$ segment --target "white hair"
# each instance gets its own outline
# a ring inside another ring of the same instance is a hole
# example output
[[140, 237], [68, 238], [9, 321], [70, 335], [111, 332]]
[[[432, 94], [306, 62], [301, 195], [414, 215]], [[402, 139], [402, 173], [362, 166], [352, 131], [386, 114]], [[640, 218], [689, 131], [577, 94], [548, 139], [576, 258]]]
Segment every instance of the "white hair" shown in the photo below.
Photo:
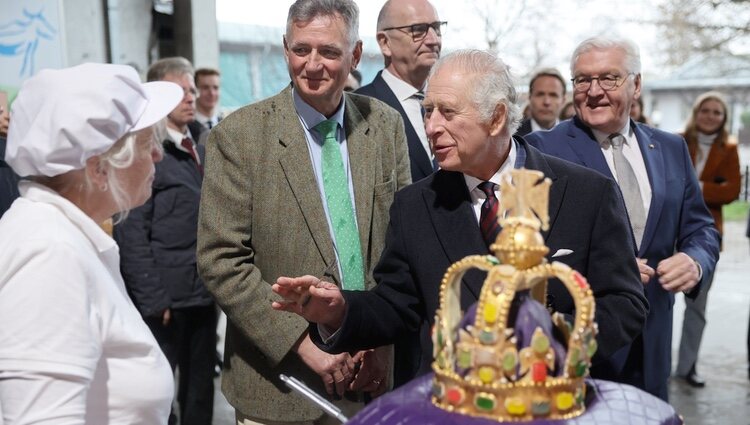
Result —
[[[112, 169], [125, 169], [129, 167], [133, 164], [137, 150], [136, 142], [139, 131], [127, 134], [119, 140], [108, 150], [99, 156], [100, 160], [103, 165]], [[118, 214], [115, 220], [115, 225], [126, 218], [132, 205], [131, 195], [124, 190], [120, 181], [115, 173], [107, 173], [107, 183], [110, 193], [117, 208]], [[163, 149], [160, 141], [165, 138], [159, 136], [162, 132], [160, 127], [165, 127], [165, 120], [163, 119], [153, 126], [152, 138], [151, 142], [159, 149]], [[92, 186], [87, 174], [86, 179], [86, 184]]]
[[453, 52], [439, 59], [431, 70], [430, 77], [437, 73], [444, 65], [451, 64], [458, 66], [472, 82], [468, 88], [470, 97], [479, 112], [481, 119], [485, 122], [491, 121], [499, 104], [504, 104], [506, 108], [506, 127], [510, 135], [514, 134], [520, 124], [522, 117], [522, 112], [517, 103], [517, 96], [514, 83], [514, 78], [508, 66], [498, 57], [488, 52], [474, 49], [461, 49]]
[[639, 47], [631, 40], [620, 36], [597, 36], [586, 39], [577, 46], [572, 55], [570, 65], [571, 75], [574, 75], [574, 70], [576, 62], [581, 55], [592, 50], [600, 50], [619, 49], [625, 53], [625, 61], [626, 71], [630, 73], [641, 74], [641, 64]]

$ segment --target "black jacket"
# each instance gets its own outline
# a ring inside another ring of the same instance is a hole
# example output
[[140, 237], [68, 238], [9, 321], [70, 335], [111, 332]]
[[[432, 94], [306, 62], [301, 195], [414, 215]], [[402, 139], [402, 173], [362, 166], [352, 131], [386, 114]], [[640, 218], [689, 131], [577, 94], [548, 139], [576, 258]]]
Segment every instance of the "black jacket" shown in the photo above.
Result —
[[17, 185], [20, 179], [4, 160], [6, 145], [6, 138], [0, 138], [0, 218], [8, 210], [15, 199], [19, 197], [19, 193]]
[[515, 136], [523, 137], [531, 133], [532, 131], [531, 118], [525, 118], [521, 123], [519, 127], [516, 131]]
[[382, 71], [377, 74], [372, 83], [361, 87], [355, 93], [369, 96], [384, 102], [396, 110], [401, 115], [404, 125], [407, 142], [410, 161], [410, 166], [412, 182], [416, 182], [430, 175], [434, 172], [433, 165], [407, 115], [398, 99], [382, 77]]
[[[127, 289], [136, 306], [144, 317], [158, 316], [167, 308], [179, 308], [210, 305], [213, 301], [197, 273], [196, 260], [197, 226], [202, 176], [191, 156], [167, 140], [164, 144], [164, 159], [157, 163], [152, 196], [144, 205], [131, 211], [127, 219], [114, 227], [114, 237], [120, 246], [121, 270]], [[196, 145], [202, 163], [205, 156], [203, 146]]]

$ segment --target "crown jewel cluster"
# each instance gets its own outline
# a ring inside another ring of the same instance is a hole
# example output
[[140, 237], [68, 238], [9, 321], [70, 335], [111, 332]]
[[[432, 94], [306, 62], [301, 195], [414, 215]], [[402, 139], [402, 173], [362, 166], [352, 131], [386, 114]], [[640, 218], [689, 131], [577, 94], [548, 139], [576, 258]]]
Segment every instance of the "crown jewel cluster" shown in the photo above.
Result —
[[[513, 170], [510, 178], [502, 182], [499, 221], [503, 228], [491, 248], [495, 255], [469, 256], [452, 265], [447, 271], [441, 283], [441, 306], [437, 313], [433, 331], [434, 361], [433, 403], [442, 409], [467, 415], [514, 421], [569, 418], [582, 414], [585, 408], [585, 381], [596, 347], [596, 326], [594, 322], [594, 299], [586, 279], [566, 265], [556, 262], [548, 264], [544, 257], [548, 251], [539, 230], [548, 228], [547, 204], [550, 182], [541, 172], [530, 170]], [[574, 322], [570, 325], [559, 312], [550, 316], [545, 307], [547, 278], [557, 278], [567, 289], [575, 304]], [[474, 267], [488, 272], [475, 310], [464, 318], [460, 306], [460, 288], [462, 275]]]

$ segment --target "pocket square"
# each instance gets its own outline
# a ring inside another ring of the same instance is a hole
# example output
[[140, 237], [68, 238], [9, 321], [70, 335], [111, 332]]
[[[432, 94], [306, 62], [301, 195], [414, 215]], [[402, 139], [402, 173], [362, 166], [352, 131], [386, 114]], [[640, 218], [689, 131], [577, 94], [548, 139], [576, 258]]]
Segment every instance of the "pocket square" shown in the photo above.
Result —
[[573, 253], [575, 251], [568, 249], [558, 249], [552, 256], [552, 258], [560, 257], [568, 255]]

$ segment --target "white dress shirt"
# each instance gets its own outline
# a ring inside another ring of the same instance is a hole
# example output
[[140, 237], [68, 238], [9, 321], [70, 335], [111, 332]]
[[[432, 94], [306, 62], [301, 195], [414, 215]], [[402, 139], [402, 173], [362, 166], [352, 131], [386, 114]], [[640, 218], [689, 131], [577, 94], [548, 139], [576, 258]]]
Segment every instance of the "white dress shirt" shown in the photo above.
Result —
[[[648, 216], [652, 195], [652, 190], [650, 184], [648, 175], [643, 157], [636, 137], [630, 126], [629, 120], [625, 126], [617, 132], [625, 137], [625, 141], [622, 148], [623, 155], [630, 164], [637, 179], [646, 217]], [[609, 140], [610, 135], [592, 128], [592, 131], [599, 144], [609, 168], [616, 181], [619, 183], [618, 177], [615, 168], [613, 155]]]
[[381, 74], [383, 79], [399, 101], [417, 135], [431, 162], [434, 158], [430, 148], [425, 129], [421, 103], [415, 95], [420, 91], [416, 88], [395, 76], [386, 69], [384, 69]]
[[[486, 195], [478, 186], [485, 181], [469, 175], [464, 174], [465, 182], [470, 194], [472, 207], [478, 224], [481, 216], [481, 207], [486, 199]], [[500, 167], [490, 179], [489, 181], [496, 184], [495, 191], [495, 195], [498, 200], [500, 199], [500, 183], [506, 174], [513, 169], [516, 162], [517, 152], [517, 148], [515, 142], [510, 142], [510, 151], [507, 158]]]
[[195, 113], [194, 119], [204, 126], [207, 129], [211, 129], [218, 124], [219, 120], [219, 115], [215, 114], [209, 117], [203, 114], [196, 110]]
[[530, 120], [531, 128], [531, 132], [542, 131], [550, 130], [551, 129], [559, 123], [559, 120], [555, 120], [555, 122], [552, 127], [548, 129], [543, 127], [532, 117]]

